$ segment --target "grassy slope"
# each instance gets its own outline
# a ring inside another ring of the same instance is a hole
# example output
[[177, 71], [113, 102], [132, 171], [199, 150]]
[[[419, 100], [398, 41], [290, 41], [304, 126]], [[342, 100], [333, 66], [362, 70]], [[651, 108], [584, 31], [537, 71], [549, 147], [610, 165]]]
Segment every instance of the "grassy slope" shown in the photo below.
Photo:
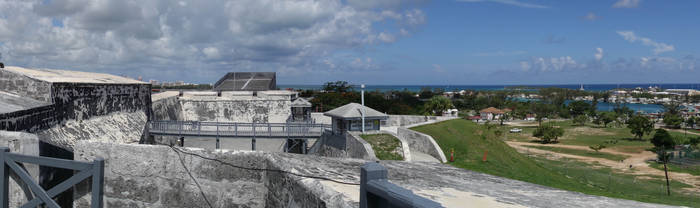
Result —
[[394, 150], [400, 147], [400, 142], [397, 138], [392, 135], [388, 134], [373, 134], [371, 135], [361, 135], [361, 137], [371, 145], [378, 159], [383, 160], [403, 160], [403, 156], [394, 152]]
[[[457, 167], [557, 188], [591, 194], [636, 200], [648, 202], [692, 206], [700, 206], [700, 197], [684, 195], [676, 192], [670, 197], [665, 196], [659, 184], [664, 184], [662, 180], [657, 178], [645, 179], [638, 179], [622, 173], [611, 173], [610, 169], [602, 168], [596, 168], [584, 163], [569, 161], [565, 162], [531, 158], [524, 156], [491, 134], [484, 133], [484, 128], [470, 121], [458, 119], [412, 128], [416, 130], [431, 135], [449, 157], [450, 149], [454, 149], [456, 161], [448, 163]], [[482, 162], [482, 155], [488, 150], [487, 162]], [[675, 182], [671, 187], [682, 187], [687, 185]], [[585, 173], [583, 176], [575, 174]], [[608, 184], [608, 180], [613, 182]]]
[[[687, 166], [677, 165], [672, 163], [668, 163], [667, 165], [668, 171], [672, 172], [676, 172], [687, 173], [693, 175], [700, 176], [700, 167], [691, 166]], [[662, 163], [650, 162], [649, 163], [650, 167], [652, 167], [660, 170], [664, 170], [664, 167]]]
[[[634, 135], [630, 133], [630, 130], [624, 126], [616, 127], [613, 125], [609, 124], [607, 128], [589, 123], [584, 126], [579, 126], [575, 125], [570, 121], [560, 121], [556, 122], [551, 122], [551, 124], [565, 129], [564, 136], [559, 140], [561, 144], [587, 146], [602, 144], [609, 148], [613, 148], [622, 152], [635, 153], [643, 151], [652, 147], [652, 145], [649, 141], [654, 133], [654, 130], [649, 134], [644, 136], [642, 140], [634, 139]], [[508, 137], [518, 141], [532, 141], [532, 133], [537, 127], [519, 127], [523, 129], [522, 133], [511, 135]], [[681, 138], [687, 136], [680, 132], [668, 131], [672, 136]], [[607, 141], [614, 141], [618, 141], [615, 144], [605, 143]], [[687, 137], [691, 137], [695, 135], [688, 134]]]
[[613, 154], [602, 152], [596, 152], [592, 150], [584, 150], [567, 148], [547, 146], [527, 145], [527, 147], [535, 148], [549, 151], [568, 154], [575, 155], [590, 157], [601, 158], [610, 160], [615, 161], [619, 161], [628, 158], [628, 156]]

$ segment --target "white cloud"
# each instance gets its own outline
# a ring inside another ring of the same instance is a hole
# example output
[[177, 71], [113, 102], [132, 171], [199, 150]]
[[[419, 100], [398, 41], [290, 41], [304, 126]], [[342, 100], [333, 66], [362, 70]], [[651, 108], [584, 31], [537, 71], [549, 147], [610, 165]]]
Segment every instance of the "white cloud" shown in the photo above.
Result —
[[641, 0], [619, 0], [611, 7], [616, 8], [634, 8], [638, 7]]
[[616, 32], [626, 40], [632, 43], [640, 42], [644, 45], [646, 46], [650, 46], [654, 48], [653, 50], [654, 54], [658, 54], [666, 52], [674, 51], [675, 47], [672, 45], [657, 42], [645, 37], [641, 37], [636, 35], [633, 31], [618, 31]]
[[384, 42], [391, 43], [395, 41], [396, 39], [393, 35], [383, 32], [382, 32], [378, 35], [378, 39]]
[[[158, 79], [164, 76], [185, 78], [183, 68], [195, 68], [203, 72], [196, 75], [200, 79], [207, 80], [212, 79], [229, 70], [274, 70], [282, 69], [286, 71], [327, 70], [329, 65], [317, 57], [345, 58], [333, 54], [384, 42], [395, 42], [400, 37], [409, 35], [426, 22], [425, 14], [422, 10], [404, 6], [404, 1], [394, 0], [370, 1], [310, 0], [285, 1], [275, 0], [212, 0], [206, 1], [184, 0], [175, 1], [167, 0], [102, 0], [98, 1], [80, 0], [45, 0], [0, 1], [0, 48], [7, 64], [34, 67], [59, 68], [139, 75]], [[354, 67], [351, 61], [331, 60], [337, 69], [350, 69]], [[379, 32], [375, 27], [380, 24], [389, 26]], [[418, 4], [421, 0], [412, 0], [409, 4]], [[376, 61], [364, 61], [376, 66]]]
[[603, 58], [604, 54], [603, 49], [599, 47], [597, 48], [596, 49], [596, 54], [595, 52], [594, 56], [596, 60], [596, 61], [600, 61]]
[[207, 58], [210, 59], [219, 59], [221, 56], [218, 49], [213, 47], [207, 47], [202, 50], [202, 51]]
[[584, 19], [592, 21], [600, 19], [601, 18], [594, 13], [590, 12], [588, 14], [584, 16]]
[[578, 64], [572, 57], [568, 56], [563, 56], [561, 57], [551, 57], [547, 58], [543, 57], [534, 57], [528, 61], [524, 61], [520, 62], [521, 69], [525, 71], [546, 72], [553, 72], [578, 69], [586, 68], [586, 64]]
[[542, 9], [549, 8], [548, 6], [530, 3], [523, 2], [518, 0], [456, 0], [459, 2], [476, 3], [483, 2], [487, 2], [498, 3], [508, 5], [525, 8], [533, 8]]

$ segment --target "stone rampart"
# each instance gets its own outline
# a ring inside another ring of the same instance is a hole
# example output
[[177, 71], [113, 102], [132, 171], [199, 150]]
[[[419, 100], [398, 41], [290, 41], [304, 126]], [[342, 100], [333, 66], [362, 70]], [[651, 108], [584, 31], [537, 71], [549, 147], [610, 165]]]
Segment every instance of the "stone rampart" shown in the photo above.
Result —
[[347, 156], [351, 158], [355, 158], [375, 161], [378, 160], [374, 151], [371, 145], [360, 136], [361, 132], [346, 132], [346, 148]]
[[113, 112], [126, 112], [145, 111], [148, 115], [151, 108], [151, 86], [148, 84], [104, 84], [82, 83], [53, 83], [52, 88], [52, 98], [58, 117], [67, 120], [73, 119], [78, 120], [88, 119], [94, 116], [101, 116], [109, 114]]
[[165, 92], [153, 95], [152, 99], [152, 103], [153, 115], [152, 120], [182, 120], [182, 107], [179, 101], [178, 92], [171, 91], [169, 92]]
[[49, 103], [53, 102], [51, 95], [51, 83], [42, 81], [19, 74], [11, 71], [5, 70], [0, 70], [0, 91], [3, 91], [28, 97], [37, 100]]
[[67, 121], [62, 125], [57, 125], [45, 130], [36, 133], [42, 141], [43, 141], [67, 150], [72, 150], [77, 141], [86, 140], [119, 143], [136, 143], [140, 141], [142, 133], [147, 121], [147, 116], [143, 111], [136, 112], [119, 112], [106, 115], [93, 117], [82, 121], [72, 120]]
[[[76, 145], [75, 160], [91, 161], [96, 157], [105, 157], [105, 207], [208, 207], [197, 186], [188, 173], [195, 179], [213, 207], [359, 207], [359, 187], [360, 167], [368, 161], [355, 159], [319, 157], [295, 154], [240, 151], [207, 151], [199, 149], [185, 148], [178, 152], [166, 146], [132, 145], [101, 143], [82, 141]], [[380, 161], [388, 170], [388, 181], [434, 201], [446, 207], [463, 207], [468, 204], [484, 207], [665, 207], [667, 206], [582, 194], [466, 170], [439, 163], [417, 163], [398, 161]], [[79, 199], [73, 204], [77, 207], [87, 207], [89, 203], [88, 188], [84, 185], [78, 187], [75, 196]], [[340, 183], [318, 178], [331, 179]], [[235, 168], [230, 165], [246, 168]]]
[[435, 116], [430, 116], [410, 115], [388, 115], [388, 119], [384, 122], [383, 122], [382, 126], [406, 126], [429, 122], [434, 121], [432, 122], [446, 120], [455, 119], [455, 117]]
[[442, 162], [447, 162], [446, 158], [442, 150], [432, 137], [428, 135], [415, 131], [409, 129], [405, 127], [399, 127], [397, 130], [398, 137], [402, 138], [404, 141], [408, 142], [408, 145], [411, 151], [416, 151], [424, 153], [430, 155], [434, 157]]
[[258, 98], [250, 99], [234, 99], [231, 97], [223, 97], [219, 98], [215, 97], [202, 98], [194, 97], [180, 97], [180, 103], [182, 107], [182, 120], [211, 121], [227, 122], [260, 123], [285, 123], [291, 114], [291, 100]]
[[35, 132], [42, 129], [46, 129], [59, 123], [63, 120], [57, 114], [55, 110], [54, 105], [48, 105], [29, 109], [0, 114], [0, 129], [10, 131], [20, 131]]
[[[330, 173], [327, 169], [321, 166], [314, 169], [305, 168], [307, 161], [312, 161], [309, 156], [290, 154], [241, 151], [206, 151], [199, 149], [184, 148], [182, 151], [198, 154], [202, 157], [175, 151], [169, 147], [157, 145], [124, 145], [83, 141], [77, 144], [75, 148], [76, 160], [91, 161], [97, 157], [105, 157], [105, 207], [208, 207], [207, 203], [190, 175], [197, 181], [208, 201], [215, 207], [354, 207], [358, 205], [340, 193], [326, 187], [319, 181], [274, 171], [263, 171], [264, 169], [288, 171], [303, 175], [335, 177], [339, 180], [359, 181], [359, 178], [351, 177], [342, 178]], [[75, 192], [78, 199], [75, 203], [76, 207], [88, 207], [90, 197], [86, 183]], [[337, 173], [349, 172], [354, 170], [341, 171]]]

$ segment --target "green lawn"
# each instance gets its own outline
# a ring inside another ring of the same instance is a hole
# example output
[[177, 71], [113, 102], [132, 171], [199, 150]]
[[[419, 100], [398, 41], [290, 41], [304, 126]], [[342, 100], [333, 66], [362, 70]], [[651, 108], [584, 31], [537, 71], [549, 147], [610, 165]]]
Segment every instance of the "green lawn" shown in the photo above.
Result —
[[[622, 173], [611, 172], [610, 169], [569, 160], [556, 161], [530, 157], [521, 154], [503, 142], [502, 137], [510, 137], [514, 134], [508, 134], [498, 138], [492, 133], [485, 130], [484, 126], [462, 119], [457, 119], [411, 128], [415, 130], [431, 135], [441, 147], [445, 153], [449, 154], [450, 150], [454, 148], [456, 161], [447, 163], [457, 167], [514, 179], [557, 188], [597, 195], [628, 199], [647, 202], [700, 207], [700, 195], [688, 195], [680, 189], [674, 189], [672, 196], [666, 196], [662, 185], [666, 183], [660, 178], [649, 177], [641, 178]], [[673, 181], [672, 188], [684, 187], [688, 185]], [[482, 156], [488, 150], [487, 161], [482, 163]]]
[[[668, 163], [667, 167], [668, 171], [675, 172], [686, 173], [697, 176], [700, 176], [700, 166], [685, 166], [677, 165], [672, 163]], [[650, 167], [652, 167], [660, 170], [664, 170], [664, 167], [662, 163], [650, 162], [649, 163]]]
[[368, 135], [361, 135], [361, 137], [371, 145], [374, 151], [377, 158], [381, 160], [403, 160], [402, 154], [398, 154], [396, 150], [400, 148], [401, 144], [399, 140], [395, 137], [389, 134], [372, 134]]
[[527, 147], [545, 150], [555, 152], [568, 154], [575, 155], [591, 157], [600, 158], [606, 159], [614, 161], [618, 161], [623, 160], [628, 158], [628, 156], [616, 154], [612, 154], [603, 152], [596, 152], [592, 150], [586, 150], [566, 148], [559, 147], [545, 146], [531, 145], [527, 145]]
[[[609, 148], [628, 153], [636, 153], [645, 151], [653, 146], [649, 141], [654, 133], [653, 130], [650, 135], [645, 135], [642, 140], [635, 139], [630, 130], [623, 125], [617, 126], [609, 124], [607, 128], [589, 123], [583, 126], [574, 125], [571, 121], [559, 121], [555, 122], [545, 122], [565, 129], [564, 136], [558, 140], [562, 144], [584, 146], [588, 146], [600, 144], [607, 146]], [[538, 142], [531, 137], [533, 131], [538, 127], [516, 127], [523, 129], [523, 133], [512, 134], [508, 134], [507, 138], [511, 140], [526, 142]], [[679, 138], [686, 138], [683, 132], [668, 131], [673, 136]], [[688, 134], [687, 137], [696, 136]], [[508, 129], [513, 127], [504, 127]]]

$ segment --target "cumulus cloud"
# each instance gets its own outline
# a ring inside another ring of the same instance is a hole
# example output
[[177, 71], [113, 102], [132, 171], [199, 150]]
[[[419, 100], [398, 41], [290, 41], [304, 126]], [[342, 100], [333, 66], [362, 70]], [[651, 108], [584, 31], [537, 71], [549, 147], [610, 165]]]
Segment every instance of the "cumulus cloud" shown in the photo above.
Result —
[[611, 7], [616, 8], [634, 8], [638, 7], [641, 0], [619, 0]]
[[653, 47], [653, 50], [654, 54], [658, 54], [666, 52], [674, 51], [675, 47], [672, 45], [657, 42], [645, 37], [638, 36], [632, 31], [618, 31], [616, 32], [626, 40], [632, 43], [640, 42], [644, 45]]
[[548, 6], [530, 3], [523, 2], [518, 0], [456, 0], [459, 2], [476, 3], [485, 2], [489, 2], [502, 4], [519, 7], [526, 8], [533, 8], [542, 9], [549, 8]]
[[[149, 78], [170, 77], [186, 79], [183, 75], [186, 68], [197, 68], [201, 73], [193, 74], [207, 80], [220, 76], [224, 71], [240, 70], [289, 72], [311, 70], [328, 70], [328, 63], [333, 63], [336, 69], [349, 69], [355, 66], [347, 57], [333, 56], [339, 51], [361, 48], [375, 44], [395, 42], [399, 38], [410, 34], [427, 21], [423, 10], [409, 7], [422, 1], [417, 0], [409, 1], [387, 0], [376, 1], [304, 0], [287, 1], [267, 0], [214, 0], [206, 1], [184, 0], [179, 1], [161, 0], [102, 0], [98, 1], [82, 0], [27, 0], [23, 1], [0, 1], [0, 52], [4, 53], [6, 62], [11, 65], [97, 71], [121, 74], [144, 75]], [[375, 26], [380, 24], [394, 24], [396, 29], [376, 31]], [[362, 57], [363, 67], [378, 65], [374, 62]], [[327, 62], [317, 57], [341, 58]]]
[[604, 54], [603, 49], [599, 47], [597, 48], [596, 49], [596, 53], [594, 55], [596, 61], [600, 61], [603, 58]]
[[584, 20], [594, 21], [600, 19], [600, 16], [598, 16], [594, 13], [590, 12], [582, 18], [586, 19]]
[[563, 56], [561, 57], [551, 57], [547, 58], [543, 57], [534, 57], [528, 61], [524, 61], [520, 62], [521, 69], [524, 71], [545, 72], [555, 72], [569, 70], [581, 69], [586, 67], [586, 65], [577, 63], [572, 57], [568, 56]]

